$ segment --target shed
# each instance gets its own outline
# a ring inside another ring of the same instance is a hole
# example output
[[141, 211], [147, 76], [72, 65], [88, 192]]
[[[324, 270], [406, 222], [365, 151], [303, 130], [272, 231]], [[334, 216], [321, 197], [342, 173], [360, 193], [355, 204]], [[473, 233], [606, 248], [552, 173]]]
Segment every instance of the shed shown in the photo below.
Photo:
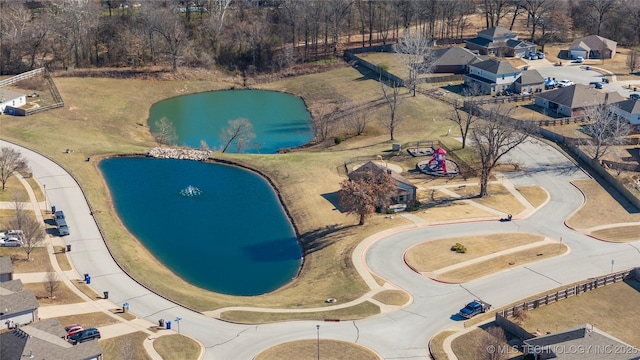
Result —
[[26, 104], [26, 94], [22, 94], [17, 92], [0, 88], [0, 113], [5, 111], [6, 106], [18, 107], [22, 106]]

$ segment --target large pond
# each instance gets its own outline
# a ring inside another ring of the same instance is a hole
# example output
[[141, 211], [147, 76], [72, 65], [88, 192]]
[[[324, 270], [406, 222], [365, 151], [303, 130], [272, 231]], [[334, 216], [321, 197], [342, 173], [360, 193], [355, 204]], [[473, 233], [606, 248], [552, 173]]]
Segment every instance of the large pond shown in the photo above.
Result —
[[190, 161], [144, 158], [110, 158], [100, 162], [99, 166], [109, 187], [115, 208], [125, 225], [157, 259], [183, 279], [197, 286], [216, 292], [235, 295], [254, 295], [266, 293], [283, 285], [295, 277], [301, 264], [301, 251], [294, 231], [273, 189], [265, 179], [252, 172], [233, 166]]
[[[149, 123], [152, 133], [157, 131], [157, 122], [164, 117], [174, 125], [178, 138], [176, 144], [199, 148], [203, 140], [213, 150], [222, 148], [221, 134], [224, 129], [229, 127], [229, 121], [244, 118], [251, 122], [256, 137], [241, 152], [250, 153], [275, 154], [279, 149], [299, 146], [307, 143], [313, 138], [310, 117], [303, 99], [289, 94], [271, 91], [255, 90], [229, 90], [225, 91], [214, 91], [171, 98], [153, 105], [150, 111]], [[238, 152], [232, 145], [227, 152]]]

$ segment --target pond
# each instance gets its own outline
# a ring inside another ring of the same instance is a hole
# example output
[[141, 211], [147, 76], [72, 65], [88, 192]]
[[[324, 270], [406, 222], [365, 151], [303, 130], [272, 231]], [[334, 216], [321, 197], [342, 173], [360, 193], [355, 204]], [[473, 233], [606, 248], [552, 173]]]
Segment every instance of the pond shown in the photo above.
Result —
[[172, 123], [178, 136], [177, 145], [200, 148], [202, 140], [213, 150], [221, 150], [224, 145], [221, 139], [221, 134], [229, 125], [229, 121], [244, 118], [252, 124], [256, 137], [239, 152], [233, 145], [226, 151], [231, 152], [274, 154], [280, 149], [300, 146], [306, 144], [313, 138], [310, 115], [303, 100], [299, 97], [280, 92], [260, 90], [228, 90], [224, 91], [214, 91], [176, 97], [154, 104], [150, 110], [149, 125], [152, 132], [158, 132], [157, 122], [164, 117]]
[[264, 178], [250, 171], [234, 166], [191, 161], [135, 157], [119, 157], [102, 160], [99, 165], [108, 186], [116, 210], [127, 229], [164, 265], [184, 280], [199, 287], [219, 293], [248, 296], [262, 294], [276, 289], [295, 277], [300, 266], [302, 254], [293, 228], [274, 190]]

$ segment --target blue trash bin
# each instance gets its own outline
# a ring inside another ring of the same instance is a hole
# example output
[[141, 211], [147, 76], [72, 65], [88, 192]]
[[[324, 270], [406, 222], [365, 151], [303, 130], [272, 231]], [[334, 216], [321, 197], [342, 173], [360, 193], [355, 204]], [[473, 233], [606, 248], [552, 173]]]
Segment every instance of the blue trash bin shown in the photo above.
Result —
[[88, 276], [89, 278], [89, 274], [87, 273], [86, 273], [84, 275], [84, 280], [86, 283]]
[[590, 66], [586, 66], [585, 68], [586, 70], [590, 70]]
[[171, 321], [166, 321], [166, 329], [169, 330], [171, 329]]
[[91, 277], [89, 276], [87, 276], [85, 280], [86, 282], [86, 284], [90, 284], [91, 282]]

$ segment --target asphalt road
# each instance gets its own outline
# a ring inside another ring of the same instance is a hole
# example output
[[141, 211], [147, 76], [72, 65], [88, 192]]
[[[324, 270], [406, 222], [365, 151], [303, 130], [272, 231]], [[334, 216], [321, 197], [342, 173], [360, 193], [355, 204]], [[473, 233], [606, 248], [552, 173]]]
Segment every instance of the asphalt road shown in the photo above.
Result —
[[[561, 285], [609, 273], [611, 269], [611, 260], [615, 260], [614, 271], [640, 266], [640, 241], [630, 244], [604, 243], [572, 231], [564, 226], [563, 220], [583, 203], [582, 194], [568, 181], [587, 178], [581, 170], [554, 149], [537, 140], [522, 145], [508, 157], [521, 164], [522, 172], [508, 175], [515, 184], [540, 185], [550, 193], [550, 201], [527, 219], [504, 223], [493, 221], [422, 227], [395, 233], [375, 242], [366, 252], [366, 263], [374, 273], [412, 294], [413, 302], [400, 310], [357, 321], [333, 322], [298, 321], [261, 325], [239, 325], [216, 320], [181, 307], [151, 292], [124, 274], [111, 257], [79, 186], [62, 168], [43, 156], [23, 148], [18, 148], [28, 160], [36, 180], [46, 185], [47, 201], [65, 212], [71, 233], [65, 240], [73, 246], [69, 255], [78, 273], [90, 273], [93, 287], [100, 292], [108, 290], [111, 300], [117, 304], [128, 302], [133, 313], [154, 322], [161, 318], [172, 321], [181, 316], [180, 332], [198, 340], [206, 347], [205, 359], [250, 359], [268, 347], [292, 340], [316, 338], [316, 325], [320, 324], [320, 337], [324, 339], [338, 339], [366, 346], [386, 359], [428, 359], [427, 342], [438, 331], [461, 322], [454, 314], [467, 302], [474, 298], [480, 298], [497, 307]], [[409, 246], [432, 239], [496, 232], [529, 232], [561, 240], [572, 248], [567, 255], [516, 268], [461, 285], [443, 284], [425, 279], [405, 266], [401, 256]], [[0, 146], [15, 146], [0, 140]]]

